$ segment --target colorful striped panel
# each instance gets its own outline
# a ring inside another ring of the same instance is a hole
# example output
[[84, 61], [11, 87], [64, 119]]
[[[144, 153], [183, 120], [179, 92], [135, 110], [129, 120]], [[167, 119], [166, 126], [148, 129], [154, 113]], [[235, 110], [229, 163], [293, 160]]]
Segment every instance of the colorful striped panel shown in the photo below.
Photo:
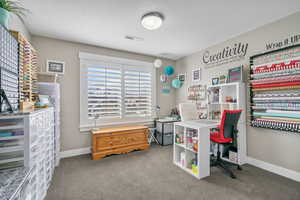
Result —
[[294, 86], [300, 85], [300, 81], [297, 81], [295, 82], [278, 83], [266, 84], [261, 84], [253, 85], [253, 88], [268, 88], [279, 87]]
[[263, 116], [276, 117], [280, 117], [295, 118], [300, 118], [300, 112], [299, 114], [293, 113], [276, 113], [260, 112], [253, 112], [253, 115], [256, 116]]
[[262, 91], [270, 91], [283, 90], [287, 90], [300, 89], [300, 86], [298, 85], [296, 86], [291, 86], [281, 87], [265, 88], [258, 88], [252, 89], [253, 92]]
[[253, 80], [249, 81], [253, 84], [251, 85], [262, 84], [274, 83], [287, 82], [300, 81], [300, 75], [292, 75], [290, 76], [284, 76], [272, 78], [268, 78]]
[[300, 67], [300, 60], [298, 59], [296, 60], [292, 60], [288, 63], [283, 62], [270, 64], [271, 65], [254, 66], [253, 69], [253, 73], [255, 74], [271, 72], [285, 70], [287, 69], [298, 68]]

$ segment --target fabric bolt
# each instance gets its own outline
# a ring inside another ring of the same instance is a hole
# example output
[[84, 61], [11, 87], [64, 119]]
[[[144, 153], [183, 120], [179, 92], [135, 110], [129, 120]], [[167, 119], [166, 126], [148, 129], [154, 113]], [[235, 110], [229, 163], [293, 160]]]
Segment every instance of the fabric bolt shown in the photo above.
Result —
[[281, 117], [296, 118], [300, 118], [300, 112], [299, 114], [293, 113], [283, 113], [275, 112], [277, 113], [273, 112], [272, 113], [266, 112], [253, 112], [253, 115], [256, 116], [266, 116], [277, 117]]
[[294, 86], [290, 86], [280, 87], [264, 88], [253, 88], [252, 90], [253, 92], [260, 91], [270, 91], [274, 90], [272, 91], [279, 90], [283, 90], [296, 89], [300, 89], [300, 86], [298, 85]]
[[261, 84], [276, 83], [285, 82], [300, 81], [300, 75], [294, 75], [290, 76], [285, 76], [281, 77], [269, 78], [253, 80], [250, 81], [252, 85]]

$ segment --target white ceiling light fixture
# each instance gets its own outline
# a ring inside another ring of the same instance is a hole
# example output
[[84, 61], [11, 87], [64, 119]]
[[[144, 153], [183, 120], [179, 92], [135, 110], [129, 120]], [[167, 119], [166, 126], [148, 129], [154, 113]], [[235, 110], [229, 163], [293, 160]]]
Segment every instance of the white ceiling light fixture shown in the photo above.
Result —
[[142, 26], [147, 29], [150, 30], [154, 30], [159, 28], [159, 26], [160, 28], [163, 22], [164, 18], [164, 17], [161, 13], [157, 12], [149, 12], [151, 13], [146, 13], [146, 14], [142, 16], [141, 21]]

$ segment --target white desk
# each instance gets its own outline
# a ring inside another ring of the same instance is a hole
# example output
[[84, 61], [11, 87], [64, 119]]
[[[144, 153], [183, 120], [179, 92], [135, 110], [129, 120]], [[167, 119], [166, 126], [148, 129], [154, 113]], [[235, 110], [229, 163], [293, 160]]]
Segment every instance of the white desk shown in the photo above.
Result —
[[[195, 120], [191, 121], [178, 122], [174, 123], [174, 143], [173, 160], [174, 164], [181, 168], [195, 177], [201, 179], [210, 175], [210, 129], [218, 126], [219, 124], [218, 122], [211, 120]], [[190, 140], [191, 132], [194, 132], [193, 144], [197, 144], [198, 148], [197, 150], [190, 147]], [[183, 142], [181, 139], [182, 144], [177, 142], [176, 135], [183, 138]], [[195, 159], [197, 160], [196, 164], [192, 165], [192, 169], [191, 170], [190, 161]]]

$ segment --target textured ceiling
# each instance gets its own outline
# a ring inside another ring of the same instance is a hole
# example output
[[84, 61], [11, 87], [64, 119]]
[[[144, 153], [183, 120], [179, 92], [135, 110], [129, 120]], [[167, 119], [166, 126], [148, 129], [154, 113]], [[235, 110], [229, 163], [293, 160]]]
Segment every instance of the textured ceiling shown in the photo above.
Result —
[[[185, 56], [243, 33], [279, 19], [296, 12], [300, 10], [300, 0], [247, 0], [164, 0], [24, 0], [22, 2], [25, 7], [31, 10], [26, 23], [29, 30], [32, 34], [56, 38], [71, 41], [112, 48], [145, 54], [169, 58], [175, 60], [181, 57]], [[140, 19], [142, 15], [150, 11], [159, 11], [166, 17], [163, 25], [159, 30], [150, 31], [143, 28], [140, 24]], [[139, 37], [136, 41], [129, 40], [124, 38], [126, 35]]]

